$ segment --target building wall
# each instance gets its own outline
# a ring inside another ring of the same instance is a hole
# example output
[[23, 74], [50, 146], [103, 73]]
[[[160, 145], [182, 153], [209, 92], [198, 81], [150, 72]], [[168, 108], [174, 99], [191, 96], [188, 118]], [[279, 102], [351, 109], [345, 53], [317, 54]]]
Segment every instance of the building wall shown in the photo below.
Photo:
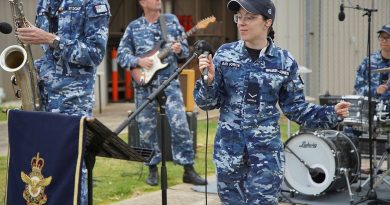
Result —
[[[311, 77], [310, 94], [315, 95], [324, 94], [327, 90], [332, 94], [345, 95], [353, 93], [353, 87], [355, 79], [357, 67], [367, 55], [368, 29], [368, 17], [363, 15], [365, 11], [347, 8], [344, 10], [346, 17], [344, 21], [339, 21], [338, 16], [340, 3], [337, 1], [328, 1], [314, 0], [310, 9], [314, 11], [318, 11], [319, 16], [312, 16], [315, 20], [312, 26], [315, 40], [313, 44], [309, 46], [309, 55], [315, 54], [314, 59], [319, 60], [315, 62], [311, 62], [311, 67], [313, 70]], [[377, 38], [377, 31], [385, 24], [390, 22], [390, 1], [386, 0], [351, 0], [345, 2], [346, 6], [350, 6], [355, 7], [359, 5], [364, 8], [375, 8], [379, 11], [372, 14], [371, 37], [371, 51], [374, 52], [379, 48]], [[354, 5], [348, 5], [350, 1]]]
[[[308, 74], [301, 74], [305, 82], [306, 94], [316, 99], [327, 91], [331, 94], [338, 95], [347, 95], [353, 93], [353, 87], [357, 68], [367, 54], [367, 36], [368, 20], [367, 16], [363, 16], [364, 11], [348, 8], [344, 10], [346, 17], [344, 21], [339, 21], [338, 16], [340, 9], [340, 1], [306, 0], [274, 0], [276, 8], [276, 17], [274, 27], [276, 34], [275, 42], [281, 47], [289, 50], [297, 60], [298, 64], [307, 67], [313, 71]], [[354, 7], [357, 5], [364, 8], [375, 8], [379, 11], [372, 14], [371, 47], [372, 53], [378, 49], [378, 44], [376, 31], [385, 24], [390, 22], [390, 1], [386, 0], [350, 0], [343, 3], [347, 6]], [[349, 1], [353, 4], [349, 6]]]
[[[306, 94], [315, 98], [329, 90], [330, 94], [346, 95], [352, 93], [356, 69], [367, 53], [367, 16], [363, 16], [364, 12], [358, 10], [345, 8], [346, 19], [342, 23], [338, 19], [340, 0], [274, 0], [276, 8], [276, 20], [274, 26], [276, 33], [276, 42], [280, 47], [288, 49], [296, 59], [298, 64], [313, 70], [308, 74], [302, 74], [306, 88]], [[223, 42], [236, 40], [236, 26], [232, 20], [232, 14], [226, 10], [227, 0], [164, 0], [172, 3], [170, 8], [176, 15], [192, 15], [195, 22], [212, 14], [216, 15], [220, 24], [218, 28], [223, 35], [209, 36], [199, 34], [196, 38], [205, 38], [211, 41], [215, 40]], [[116, 45], [129, 21], [137, 17], [140, 12], [136, 5], [137, 0], [110, 0], [112, 15], [110, 25], [110, 38], [106, 61], [98, 67], [102, 79], [101, 83], [103, 107], [107, 102], [107, 81], [110, 75], [107, 71], [111, 64], [110, 53], [111, 47]], [[373, 7], [379, 10], [372, 15], [372, 52], [378, 49], [378, 45], [376, 31], [383, 25], [390, 22], [390, 0], [347, 0], [345, 4], [351, 2], [354, 6], [358, 5], [369, 8]], [[14, 100], [9, 81], [10, 74], [0, 70], [0, 87], [5, 88], [7, 96], [6, 100]], [[0, 17], [1, 21], [12, 23], [8, 1], [0, 1]], [[14, 35], [0, 34], [0, 51], [10, 45], [17, 44]], [[36, 0], [24, 1], [27, 18], [33, 23]], [[39, 46], [33, 46], [33, 53], [35, 58], [41, 55]]]

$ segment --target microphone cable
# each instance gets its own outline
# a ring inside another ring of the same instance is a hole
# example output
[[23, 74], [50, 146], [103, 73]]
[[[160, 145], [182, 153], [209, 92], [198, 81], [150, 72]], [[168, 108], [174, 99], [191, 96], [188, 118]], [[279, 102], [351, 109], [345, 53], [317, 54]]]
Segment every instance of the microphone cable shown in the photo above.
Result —
[[[209, 130], [209, 112], [208, 114], [209, 107], [208, 98], [209, 100], [208, 83], [208, 79], [203, 79], [203, 76], [202, 78], [204, 83], [206, 100], [205, 99], [206, 107], [206, 135], [205, 152], [205, 179], [206, 183], [205, 188], [205, 204], [207, 205], [208, 199], [207, 191], [208, 191], [207, 187], [208, 187], [207, 173], [208, 163], [208, 140], [209, 134], [208, 136]], [[207, 56], [206, 57], [207, 59]]]

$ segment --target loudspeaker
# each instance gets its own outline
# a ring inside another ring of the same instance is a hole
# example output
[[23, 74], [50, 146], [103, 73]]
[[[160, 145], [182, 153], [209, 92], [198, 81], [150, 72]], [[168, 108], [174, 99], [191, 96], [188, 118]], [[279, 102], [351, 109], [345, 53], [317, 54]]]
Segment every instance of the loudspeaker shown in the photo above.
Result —
[[[159, 135], [158, 141], [160, 149], [161, 151], [161, 142], [162, 124], [165, 125], [163, 130], [164, 130], [165, 143], [166, 159], [167, 161], [171, 161], [173, 160], [172, 156], [171, 139], [172, 141], [171, 134], [169, 123], [167, 119], [167, 116], [162, 117], [162, 115], [158, 114], [157, 131], [158, 137]], [[133, 147], [140, 147], [140, 139], [138, 126], [136, 122], [136, 120], [132, 120], [129, 125], [128, 128], [128, 144]], [[193, 147], [195, 154], [196, 152], [197, 140], [197, 113], [193, 112], [186, 112], [187, 117], [187, 121], [189, 125], [190, 133], [192, 137], [193, 141]]]
[[193, 112], [195, 107], [195, 103], [193, 95], [193, 93], [195, 82], [195, 71], [191, 69], [183, 69], [179, 77], [181, 90], [182, 90], [183, 98], [186, 112]]

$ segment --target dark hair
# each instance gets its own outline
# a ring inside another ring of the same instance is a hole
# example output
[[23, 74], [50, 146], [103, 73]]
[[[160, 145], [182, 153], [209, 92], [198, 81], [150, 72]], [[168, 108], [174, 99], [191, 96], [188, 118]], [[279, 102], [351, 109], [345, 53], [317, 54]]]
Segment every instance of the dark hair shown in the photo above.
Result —
[[[267, 36], [271, 38], [273, 41], [275, 37], [275, 32], [273, 28], [273, 21], [272, 24], [269, 28]], [[267, 19], [272, 19], [265, 16], [261, 15], [263, 17], [264, 21], [269, 20]]]
[[273, 28], [273, 27], [272, 25], [269, 29], [268, 34], [267, 33], [268, 37], [270, 37], [273, 41], [275, 37], [275, 32]]

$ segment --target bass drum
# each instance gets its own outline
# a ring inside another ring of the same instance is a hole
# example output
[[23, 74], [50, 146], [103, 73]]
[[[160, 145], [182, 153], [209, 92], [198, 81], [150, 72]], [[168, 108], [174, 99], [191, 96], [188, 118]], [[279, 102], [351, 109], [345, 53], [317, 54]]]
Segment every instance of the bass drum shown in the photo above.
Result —
[[[285, 169], [285, 180], [288, 185], [296, 191], [303, 194], [316, 196], [324, 194], [328, 191], [341, 189], [347, 186], [347, 182], [343, 170], [348, 170], [348, 178], [350, 183], [357, 179], [357, 173], [360, 168], [359, 154], [355, 146], [350, 139], [340, 132], [333, 130], [323, 130], [310, 133], [301, 133], [287, 140], [285, 147], [286, 164]], [[303, 162], [313, 169], [316, 170], [316, 174], [310, 174], [308, 169], [304, 165]], [[297, 157], [304, 161], [302, 162]]]

